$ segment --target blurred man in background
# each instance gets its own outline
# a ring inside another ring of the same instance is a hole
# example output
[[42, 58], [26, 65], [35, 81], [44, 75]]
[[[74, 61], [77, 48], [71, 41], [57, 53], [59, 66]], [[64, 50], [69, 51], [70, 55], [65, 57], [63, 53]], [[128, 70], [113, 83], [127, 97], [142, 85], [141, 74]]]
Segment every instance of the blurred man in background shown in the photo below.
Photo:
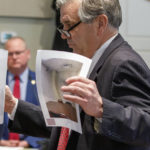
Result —
[[[19, 37], [13, 37], [6, 42], [5, 47], [5, 48], [8, 52], [8, 65], [7, 80], [6, 82], [15, 96], [16, 97], [21, 99], [22, 100], [27, 101], [36, 105], [40, 105], [39, 104], [37, 93], [35, 78], [35, 73], [31, 71], [28, 67], [28, 62], [30, 58], [30, 50], [28, 49], [27, 48], [26, 44], [23, 38]], [[39, 147], [38, 143], [36, 142], [42, 140], [41, 138], [33, 137], [31, 136], [21, 135], [14, 133], [9, 133], [7, 126], [4, 126], [3, 138], [1, 139], [4, 139], [0, 141], [0, 145], [5, 146], [12, 146], [31, 147], [35, 148]], [[6, 120], [7, 120], [8, 123], [8, 117]]]

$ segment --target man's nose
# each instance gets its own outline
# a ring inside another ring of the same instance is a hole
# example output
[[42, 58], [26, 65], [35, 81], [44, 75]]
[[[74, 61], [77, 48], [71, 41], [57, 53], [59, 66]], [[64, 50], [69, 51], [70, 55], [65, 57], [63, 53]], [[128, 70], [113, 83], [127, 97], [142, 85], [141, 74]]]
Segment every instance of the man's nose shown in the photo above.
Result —
[[12, 57], [13, 59], [17, 58], [18, 55], [15, 53], [13, 53]]

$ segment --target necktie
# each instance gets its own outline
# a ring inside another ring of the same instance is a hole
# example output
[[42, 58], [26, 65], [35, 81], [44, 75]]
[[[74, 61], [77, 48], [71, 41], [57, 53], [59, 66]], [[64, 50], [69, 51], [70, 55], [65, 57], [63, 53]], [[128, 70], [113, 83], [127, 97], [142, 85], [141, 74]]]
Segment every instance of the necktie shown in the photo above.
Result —
[[68, 140], [69, 136], [69, 128], [63, 127], [62, 126], [59, 139], [58, 143], [57, 150], [66, 150]]
[[20, 97], [20, 81], [19, 76], [15, 76], [14, 79], [15, 81], [13, 91], [13, 95], [17, 98], [19, 99]]
[[[17, 98], [19, 99], [20, 97], [20, 81], [19, 76], [15, 76], [14, 79], [15, 81], [13, 91], [13, 95]], [[19, 140], [19, 134], [10, 132], [9, 135], [9, 139], [14, 140]]]

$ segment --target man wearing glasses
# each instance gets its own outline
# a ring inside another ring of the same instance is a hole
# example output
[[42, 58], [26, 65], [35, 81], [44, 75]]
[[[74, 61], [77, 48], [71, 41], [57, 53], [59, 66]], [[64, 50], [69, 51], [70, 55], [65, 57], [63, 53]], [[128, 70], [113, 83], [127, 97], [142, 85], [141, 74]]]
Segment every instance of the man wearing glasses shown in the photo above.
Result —
[[[119, 0], [57, 0], [57, 5], [60, 9], [61, 14], [60, 19], [63, 27], [57, 29], [61, 32], [61, 37], [67, 40], [69, 47], [73, 49], [73, 52], [92, 58], [92, 64], [89, 73], [89, 79], [76, 76], [70, 78], [66, 80], [66, 86], [62, 86], [61, 90], [65, 93], [63, 96], [66, 100], [80, 104], [81, 110], [81, 118], [83, 134], [82, 135], [71, 130], [66, 150], [150, 150], [150, 133], [149, 135], [150, 126], [150, 73], [149, 69], [143, 60], [122, 37], [119, 33], [119, 27], [122, 21], [122, 15]], [[57, 149], [58, 138], [60, 133], [58, 128], [46, 128], [42, 115], [41, 110], [26, 103], [20, 103], [18, 100], [18, 107], [16, 112], [14, 121], [11, 121], [10, 128], [15, 131], [21, 130], [22, 132], [34, 135], [48, 136], [51, 135], [50, 142], [51, 147], [50, 150], [54, 150]], [[10, 103], [10, 99], [13, 101], [13, 105], [15, 105], [17, 101], [9, 95], [11, 94], [6, 90], [10, 98], [6, 98], [6, 102]], [[20, 109], [24, 107], [28, 107], [32, 116], [29, 115], [29, 112], [24, 112]], [[18, 118], [25, 115], [26, 121]], [[30, 124], [24, 123], [28, 120], [31, 120]], [[31, 131], [32, 124], [34, 126]], [[12, 109], [8, 111], [11, 113]]]
[[[8, 52], [8, 65], [7, 80], [6, 82], [15, 96], [18, 96], [15, 91], [16, 89], [15, 85], [18, 83], [17, 87], [19, 87], [19, 98], [22, 100], [27, 101], [36, 105], [39, 105], [36, 88], [35, 75], [35, 73], [31, 71], [28, 67], [28, 62], [30, 58], [30, 51], [27, 47], [25, 42], [23, 38], [19, 37], [14, 37], [10, 39], [5, 43], [5, 48]], [[7, 126], [3, 126], [6, 128], [4, 128], [2, 140], [0, 141], [0, 145], [2, 146], [6, 146], [15, 147], [13, 146], [20, 147], [18, 146], [25, 147], [31, 147], [35, 148], [39, 147], [39, 144], [36, 142], [42, 139], [41, 138], [33, 137], [25, 135], [21, 135], [14, 133], [9, 132]], [[7, 116], [5, 119], [7, 120], [6, 122], [8, 122], [8, 119]]]

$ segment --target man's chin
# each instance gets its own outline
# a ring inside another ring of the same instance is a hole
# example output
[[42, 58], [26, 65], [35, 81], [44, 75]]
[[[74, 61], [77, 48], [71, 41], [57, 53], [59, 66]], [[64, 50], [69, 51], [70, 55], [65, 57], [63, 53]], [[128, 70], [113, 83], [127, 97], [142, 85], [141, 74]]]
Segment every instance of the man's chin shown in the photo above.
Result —
[[75, 53], [79, 53], [78, 52], [77, 48], [73, 45], [71, 44], [67, 44], [69, 45], [69, 49], [70, 47], [73, 51], [71, 52]]
[[13, 70], [16, 71], [20, 69], [20, 66], [14, 66], [10, 68], [9, 69], [9, 70]]
[[20, 65], [17, 65], [12, 67], [13, 69], [17, 69], [21, 68]]

